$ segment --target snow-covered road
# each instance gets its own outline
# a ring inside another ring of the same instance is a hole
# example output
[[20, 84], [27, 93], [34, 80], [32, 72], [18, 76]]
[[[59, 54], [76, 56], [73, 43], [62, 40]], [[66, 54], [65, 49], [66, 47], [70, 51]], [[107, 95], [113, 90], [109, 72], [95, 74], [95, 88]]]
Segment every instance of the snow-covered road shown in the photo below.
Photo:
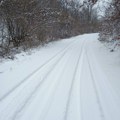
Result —
[[[86, 38], [83, 34], [83, 37], [73, 38], [71, 40], [67, 40], [64, 46], [59, 50], [55, 50], [58, 52], [54, 52], [41, 64], [35, 63], [33, 64], [38, 64], [36, 68], [25, 77], [21, 80], [19, 80], [14, 84], [8, 89], [6, 88], [0, 95], [0, 120], [120, 120], [120, 100], [118, 96], [114, 90], [96, 58], [93, 49], [88, 49], [89, 44], [89, 40], [94, 36], [92, 35], [86, 35]], [[40, 58], [43, 56], [39, 56], [39, 60]], [[61, 42], [65, 43], [62, 40]], [[96, 36], [96, 34], [93, 35]], [[0, 77], [3, 78], [5, 77]]]

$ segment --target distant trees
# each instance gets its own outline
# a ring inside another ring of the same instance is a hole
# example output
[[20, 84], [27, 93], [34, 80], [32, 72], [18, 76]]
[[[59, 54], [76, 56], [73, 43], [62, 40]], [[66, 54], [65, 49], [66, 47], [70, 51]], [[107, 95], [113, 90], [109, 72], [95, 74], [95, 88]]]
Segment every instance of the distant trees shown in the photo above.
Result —
[[87, 33], [92, 32], [97, 32], [98, 30], [98, 21], [97, 10], [95, 9], [93, 9], [94, 4], [91, 2], [85, 2], [82, 10], [80, 13], [80, 19], [81, 17], [80, 21], [81, 20], [80, 24], [81, 22], [81, 27], [83, 27], [83, 29], [81, 29], [83, 33], [85, 32], [89, 32]]
[[109, 5], [105, 12], [105, 15], [102, 19], [101, 24], [100, 39], [100, 40], [105, 41], [120, 41], [120, 1], [118, 0], [113, 0], [112, 2], [107, 5]]
[[83, 33], [94, 32], [98, 29], [97, 19], [97, 15], [94, 9], [93, 8], [94, 3], [95, 4], [96, 0], [85, 0], [82, 5], [78, 2], [73, 0], [67, 1], [69, 0], [0, 0], [0, 56], [3, 56], [10, 51], [16, 48], [16, 49], [20, 48], [25, 50], [25, 49], [40, 45], [44, 45], [47, 42], [58, 39], [63, 38], [69, 37], [75, 35]]

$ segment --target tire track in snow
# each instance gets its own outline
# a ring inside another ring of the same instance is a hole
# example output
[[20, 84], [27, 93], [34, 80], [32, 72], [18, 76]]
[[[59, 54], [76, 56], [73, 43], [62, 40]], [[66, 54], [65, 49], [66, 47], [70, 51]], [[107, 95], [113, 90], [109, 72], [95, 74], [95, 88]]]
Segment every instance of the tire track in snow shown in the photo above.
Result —
[[[67, 61], [66, 61], [66, 64], [63, 66], [61, 74], [59, 75], [59, 78], [57, 79], [57, 83], [54, 85], [54, 87], [52, 87], [52, 92], [49, 95], [48, 99], [46, 101], [44, 104], [46, 105], [44, 106], [44, 108], [43, 108], [41, 113], [39, 113], [39, 115], [40, 116], [39, 119], [45, 120], [45, 118], [50, 108], [51, 104], [52, 104], [55, 95], [57, 87], [59, 86], [60, 83], [61, 83], [61, 77], [64, 72], [64, 71], [66, 67]], [[67, 58], [68, 60], [69, 58]], [[53, 89], [53, 88], [55, 88]], [[46, 104], [45, 104], [46, 103]], [[46, 109], [47, 108], [47, 109]]]
[[[64, 72], [65, 65], [64, 68], [62, 68], [63, 69], [61, 75], [60, 74], [58, 80], [57, 80], [58, 82], [57, 82], [57, 85], [54, 85], [54, 87], [51, 88], [54, 89], [54, 90], [52, 90], [52, 93], [48, 95], [50, 97], [48, 97], [45, 105], [44, 108], [42, 108], [43, 109], [42, 112], [43, 114], [42, 115], [43, 116], [43, 119], [40, 117], [40, 119], [42, 119], [43, 120], [44, 119], [44, 114], [47, 114], [47, 112], [54, 96], [55, 90], [59, 84], [58, 84], [60, 81], [61, 78], [60, 78], [61, 77], [63, 72]], [[41, 110], [40, 108], [39, 115], [41, 112], [40, 112]], [[49, 91], [48, 89], [50, 88], [47, 88], [47, 91]], [[46, 108], [46, 106], [47, 106], [47, 110], [45, 108]], [[44, 110], [46, 111], [43, 113]], [[70, 59], [66, 57], [67, 59]], [[60, 67], [59, 65], [58, 67]], [[65, 59], [64, 62], [65, 62]], [[70, 52], [70, 51], [69, 51]], [[70, 56], [69, 57], [70, 57]], [[67, 62], [67, 61], [66, 61]], [[64, 63], [65, 64], [65, 63]], [[56, 75], [55, 75], [56, 76]], [[49, 105], [48, 105], [49, 104]], [[47, 105], [48, 105], [48, 106]]]
[[95, 81], [93, 73], [91, 67], [89, 60], [89, 59], [86, 52], [85, 53], [87, 62], [88, 62], [90, 72], [92, 79], [92, 81], [94, 89], [95, 92], [98, 105], [101, 117], [101, 120], [105, 120], [105, 117], [102, 105], [100, 99], [99, 95]]
[[77, 41], [74, 41], [68, 45], [66, 46], [68, 47], [66, 47], [57, 53], [43, 64], [30, 74], [24, 79], [14, 87], [10, 90], [9, 89], [9, 93], [8, 91], [4, 96], [0, 98], [0, 103], [2, 101], [8, 96], [16, 89], [24, 83], [26, 82], [24, 81], [26, 81], [35, 74], [41, 69], [48, 64], [60, 54], [66, 50], [67, 48], [68, 50], [71, 45], [71, 44], [75, 44], [73, 43]]
[[[20, 113], [29, 101], [32, 96], [40, 87], [45, 81], [49, 76], [55, 68], [56, 66], [57, 68], [57, 66], [62, 59], [64, 58], [67, 53], [68, 52], [69, 52], [67, 48], [67, 51], [64, 52], [62, 56], [57, 60], [59, 61], [56, 61], [54, 65], [52, 67], [52, 69], [51, 69], [47, 72], [45, 76], [42, 80], [40, 84], [39, 84], [37, 88], [35, 88], [35, 90], [26, 101], [24, 104], [24, 105], [20, 110], [16, 112], [14, 118], [13, 116], [14, 119], [12, 120], [16, 120], [15, 119], [18, 113]], [[61, 76], [63, 72], [64, 71], [62, 71]], [[71, 47], [73, 47], [72, 45]], [[70, 48], [69, 47], [69, 49], [70, 49]], [[64, 67], [65, 69], [65, 66]], [[57, 85], [56, 86], [57, 88]]]
[[[93, 61], [92, 59], [89, 59], [87, 52], [86, 55], [88, 59], [89, 64], [91, 71], [91, 73], [93, 77], [94, 84], [96, 91], [98, 99], [99, 107], [100, 105], [101, 112], [103, 112], [104, 116], [104, 120], [120, 120], [120, 116], [119, 112], [120, 108], [118, 100], [116, 98], [116, 94], [115, 94], [113, 89], [111, 87], [106, 77], [102, 71], [101, 67], [99, 65], [96, 60], [95, 61], [95, 57], [93, 53], [92, 56], [93, 54], [92, 58], [94, 58]], [[94, 61], [95, 66], [92, 66], [92, 65]], [[93, 72], [95, 71], [96, 73]], [[91, 62], [90, 60], [91, 60], [92, 60]], [[101, 77], [102, 75], [102, 79]]]
[[[15, 119], [18, 113], [22, 111], [22, 110], [26, 105], [29, 101], [32, 96], [39, 88], [45, 81], [45, 80], [53, 70], [56, 66], [61, 60], [62, 58], [63, 60], [63, 58], [70, 48], [71, 46], [65, 51], [64, 50], [64, 54], [63, 52], [62, 54], [59, 58], [54, 64], [52, 67], [52, 69], [51, 69], [47, 72], [45, 76], [42, 80], [41, 82], [40, 80], [40, 82], [35, 88], [32, 92], [27, 98], [27, 100], [26, 98], [24, 102], [23, 103], [25, 104], [18, 106], [21, 108], [18, 109], [17, 107], [17, 111], [15, 111], [13, 116], [12, 119], [12, 120], [16, 120]], [[14, 98], [14, 101], [12, 98], [12, 103], [14, 104], [16, 99], [16, 95]], [[8, 103], [8, 106], [5, 107], [5, 111], [3, 111], [3, 115], [4, 113], [5, 112], [7, 107], [11, 104], [11, 101], [9, 105]], [[3, 118], [4, 118], [4, 117], [2, 114]], [[5, 118], [7, 118], [6, 115]], [[72, 44], [72, 46], [73, 46], [73, 45]], [[34, 82], [34, 81], [33, 80], [33, 82]], [[28, 84], [29, 84], [29, 83], [28, 82]], [[23, 87], [23, 89], [24, 89], [24, 88]], [[21, 94], [21, 91], [20, 92]], [[22, 98], [22, 97], [21, 96], [21, 98]], [[17, 100], [17, 102], [18, 102], [18, 101]], [[11, 109], [11, 108], [10, 107], [10, 109]], [[13, 111], [12, 110], [12, 112], [13, 112]], [[8, 117], [9, 117], [9, 116], [8, 115]]]
[[[50, 107], [52, 104], [54, 97], [53, 97], [51, 101], [51, 104], [50, 104], [48, 109], [47, 110], [46, 115], [45, 113], [43, 118], [42, 116], [42, 120], [46, 120], [46, 116], [50, 108]], [[65, 69], [63, 69], [63, 74], [65, 70]], [[61, 79], [61, 78], [62, 77], [58, 78]], [[57, 84], [56, 88], [58, 86]], [[65, 68], [65, 66], [63, 67]], [[76, 53], [76, 52], [75, 51], [75, 53]], [[72, 55], [71, 56], [72, 58]], [[61, 82], [62, 82], [62, 81], [61, 80]], [[55, 91], [54, 90], [54, 92], [55, 92]], [[41, 117], [40, 118], [41, 120]]]
[[[94, 62], [96, 63], [99, 68], [99, 70], [103, 73], [105, 78], [104, 77], [105, 81], [104, 80], [103, 84], [107, 84], [107, 85], [112, 96], [114, 96], [114, 99], [120, 108], [120, 103], [119, 98], [120, 98], [111, 85], [108, 79], [108, 78], [103, 72], [99, 62], [97, 60], [96, 56], [93, 54], [92, 54], [94, 58]], [[90, 52], [94, 53], [91, 51], [90, 51]], [[103, 80], [102, 79], [102, 81], [103, 81]], [[119, 101], [119, 102], [118, 103], [118, 101]]]
[[[25, 108], [28, 103], [32, 98], [33, 95], [39, 90], [41, 85], [44, 84], [45, 81], [49, 76], [52, 72], [54, 68], [55, 68], [58, 63], [59, 65], [59, 63], [64, 56], [65, 54], [58, 60], [60, 61], [58, 61], [54, 64], [52, 69], [49, 70], [49, 72], [47, 72], [45, 76], [42, 80], [37, 86], [35, 89], [26, 100], [22, 106], [19, 107], [22, 107], [15, 112], [12, 120], [16, 120], [17, 117], [20, 112]], [[53, 82], [53, 81], [52, 80], [52, 82]], [[56, 86], [57, 86], [57, 85], [56, 84]]]
[[[51, 110], [51, 106], [53, 109], [54, 105], [53, 106], [55, 98], [57, 98], [59, 94], [58, 91], [59, 88], [63, 82], [64, 81], [66, 80], [62, 77], [65, 75], [62, 74], [59, 79], [60, 81], [58, 85], [57, 84], [56, 89], [53, 94], [54, 94], [52, 98], [47, 101], [46, 102], [41, 114], [40, 113], [39, 111], [39, 113], [40, 115], [36, 115], [34, 116], [39, 116], [39, 117], [35, 119], [37, 120], [38, 119], [45, 120], [49, 120], [49, 117], [47, 116], [51, 115], [49, 113]], [[73, 57], [74, 59], [73, 54], [75, 54], [79, 51], [80, 45], [79, 47], [78, 45], [76, 50], [76, 46], [73, 53], [72, 55], [71, 53], [71, 57], [68, 57], [71, 58], [72, 56], [72, 59]], [[67, 68], [63, 69], [63, 73], [67, 70], [68, 71], [67, 67], [68, 65], [68, 61], [67, 64], [63, 67], [67, 66], [65, 67]], [[75, 65], [77, 61], [79, 56], [79, 54], [78, 52], [77, 58], [75, 63]], [[50, 118], [53, 120], [55, 119], [56, 120], [55, 118]], [[72, 60], [70, 59], [66, 58], [70, 61]], [[60, 103], [56, 104], [59, 106], [58, 104]], [[71, 79], [70, 81], [72, 81]], [[59, 100], [58, 102], [60, 102]], [[74, 73], [74, 70], [73, 71]], [[48, 102], [49, 101], [51, 102]]]
[[[78, 59], [76, 64], [74, 73], [71, 84], [69, 91], [69, 93], [67, 101], [66, 108], [64, 116], [64, 120], [67, 120], [68, 110], [69, 110], [70, 100], [72, 99], [70, 99], [72, 95], [72, 92], [74, 84], [75, 80], [74, 82], [78, 68], [80, 60], [82, 56], [83, 49], [85, 42], [84, 40], [82, 44], [84, 45], [81, 47], [81, 51], [80, 51]], [[82, 118], [80, 119], [82, 120]]]

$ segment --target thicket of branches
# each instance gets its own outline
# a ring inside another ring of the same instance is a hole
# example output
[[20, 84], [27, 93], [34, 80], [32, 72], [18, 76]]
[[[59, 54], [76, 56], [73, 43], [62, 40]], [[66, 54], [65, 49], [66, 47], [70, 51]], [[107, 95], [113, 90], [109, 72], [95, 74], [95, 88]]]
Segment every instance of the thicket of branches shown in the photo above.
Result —
[[66, 0], [0, 0], [0, 56], [3, 56], [11, 52], [9, 51], [13, 51], [16, 49], [25, 49], [40, 45], [42, 45], [50, 41], [68, 37], [84, 33], [95, 32], [98, 30], [98, 25], [97, 14], [95, 10], [93, 10], [93, 6], [96, 1], [97, 0], [85, 0], [83, 4], [78, 3], [80, 2], [76, 2], [73, 0], [70, 1]]
[[100, 40], [103, 41], [111, 42], [118, 41], [117, 43], [119, 43], [120, 41], [120, 0], [113, 0], [112, 2], [108, 3], [108, 7], [106, 8], [105, 15], [102, 19], [101, 24], [100, 36]]

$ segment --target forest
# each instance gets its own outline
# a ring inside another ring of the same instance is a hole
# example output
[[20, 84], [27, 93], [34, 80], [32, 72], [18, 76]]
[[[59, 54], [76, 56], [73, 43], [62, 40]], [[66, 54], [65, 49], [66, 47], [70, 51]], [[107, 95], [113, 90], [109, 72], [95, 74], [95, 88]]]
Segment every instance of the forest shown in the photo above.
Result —
[[118, 0], [114, 0], [111, 2], [106, 3], [108, 4], [106, 8], [105, 9], [105, 15], [103, 15], [100, 19], [98, 16], [96, 7], [94, 7], [97, 3], [98, 2], [103, 0], [84, 0], [83, 2], [72, 0], [0, 0], [0, 57], [4, 57], [13, 53], [18, 52], [36, 47], [40, 45], [43, 45], [51, 41], [57, 40], [74, 36], [86, 33], [95, 33], [99, 32], [100, 36], [99, 40], [101, 41], [105, 41], [120, 40], [120, 1]]

